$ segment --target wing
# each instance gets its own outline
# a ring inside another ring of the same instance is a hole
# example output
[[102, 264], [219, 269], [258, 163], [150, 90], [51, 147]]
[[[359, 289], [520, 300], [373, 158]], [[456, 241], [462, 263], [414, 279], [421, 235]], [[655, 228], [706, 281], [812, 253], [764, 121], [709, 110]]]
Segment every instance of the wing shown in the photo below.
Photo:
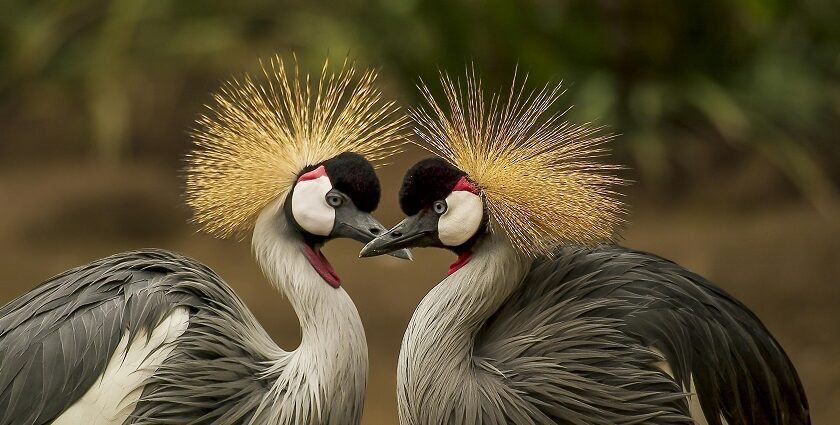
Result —
[[762, 323], [746, 306], [703, 278], [667, 260], [648, 254], [616, 247], [598, 254], [592, 253], [597, 267], [606, 271], [617, 286], [611, 294], [639, 307], [636, 311], [625, 318], [627, 332], [633, 334], [662, 352], [681, 384], [688, 389], [693, 378], [703, 412], [710, 425], [722, 424], [721, 417], [730, 425], [743, 424], [810, 424], [807, 400], [797, 373], [783, 349]]
[[171, 290], [193, 300], [190, 304], [194, 309], [189, 327], [179, 338], [177, 347], [146, 383], [132, 416], [126, 423], [141, 425], [182, 424], [221, 424], [268, 423], [267, 412], [263, 407], [269, 390], [284, 371], [285, 363], [281, 361], [289, 355], [277, 346], [234, 291], [209, 269], [198, 264], [192, 264], [172, 277], [178, 282]]
[[[708, 424], [721, 424], [721, 417], [729, 424], [810, 424], [808, 406], [801, 383], [791, 363], [779, 345], [757, 318], [745, 306], [701, 277], [658, 257], [617, 247], [603, 247], [592, 250], [565, 248], [554, 259], [536, 261], [521, 289], [489, 325], [485, 333], [492, 338], [522, 339], [533, 338], [534, 330], [533, 315], [537, 315], [545, 323], [558, 327], [579, 321], [596, 324], [608, 321], [614, 330], [623, 335], [617, 342], [623, 346], [633, 346], [642, 351], [614, 353], [613, 361], [639, 363], [638, 367], [647, 371], [658, 362], [655, 354], [662, 353], [682, 388], [691, 388], [692, 379]], [[568, 341], [559, 339], [556, 329], [538, 335], [547, 341], [538, 344], [553, 352], [566, 353]], [[589, 345], [584, 349], [589, 356], [611, 351]], [[576, 329], [577, 340], [592, 338]], [[496, 347], [488, 356], [507, 354]], [[593, 371], [585, 370], [580, 373], [587, 377], [593, 376]], [[527, 347], [523, 353], [533, 356], [533, 348]], [[648, 348], [656, 349], [653, 359]], [[596, 339], [602, 339], [603, 331], [599, 331]], [[574, 312], [574, 307], [585, 311]]]
[[162, 284], [177, 265], [171, 260], [178, 257], [165, 251], [147, 250], [115, 255], [66, 272], [50, 279], [28, 293], [12, 301], [0, 309], [0, 424], [42, 424], [50, 421], [80, 398], [102, 373], [125, 332], [130, 336], [155, 328], [177, 302], [167, 293], [168, 285]]
[[[572, 276], [575, 266], [569, 257], [559, 257], [555, 263], [535, 263], [521, 286], [488, 322], [477, 337], [475, 350], [479, 366], [490, 372], [494, 370], [503, 377], [503, 391], [509, 392], [503, 411], [530, 418], [515, 423], [634, 424], [692, 424], [685, 393], [672, 379], [654, 365], [663, 359], [636, 338], [622, 331], [622, 316], [631, 310], [631, 306], [620, 300], [589, 295], [603, 289], [604, 282], [596, 280], [593, 272]], [[489, 394], [501, 390], [495, 387]]]

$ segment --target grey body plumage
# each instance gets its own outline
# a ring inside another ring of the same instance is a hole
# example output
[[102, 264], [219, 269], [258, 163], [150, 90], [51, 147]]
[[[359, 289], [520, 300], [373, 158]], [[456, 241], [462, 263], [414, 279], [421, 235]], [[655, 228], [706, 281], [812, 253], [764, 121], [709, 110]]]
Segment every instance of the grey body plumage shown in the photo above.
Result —
[[407, 218], [366, 245], [360, 256], [379, 255], [408, 247], [439, 247], [458, 254], [448, 277], [432, 289], [416, 309], [403, 339], [397, 375], [400, 418], [403, 425], [470, 424], [758, 424], [810, 424], [807, 401], [792, 363], [761, 322], [743, 305], [701, 277], [663, 259], [612, 245], [625, 208], [615, 195], [615, 167], [594, 161], [605, 153], [604, 138], [587, 125], [569, 124], [548, 111], [561, 92], [559, 85], [533, 90], [513, 84], [508, 92], [486, 96], [473, 69], [464, 80], [441, 76], [445, 102], [437, 102], [428, 87], [421, 88], [429, 106], [412, 112], [421, 146], [439, 156], [421, 160], [407, 171], [400, 192], [400, 205]]
[[[459, 254], [447, 278], [434, 287], [416, 308], [403, 339], [397, 373], [400, 418], [403, 425], [462, 424], [696, 424], [700, 425], [809, 424], [808, 404], [800, 381], [786, 354], [755, 315], [742, 304], [701, 277], [659, 257], [609, 244], [586, 245], [569, 242], [557, 245], [549, 255], [532, 255], [512, 242], [503, 225], [493, 219], [479, 189], [459, 170], [439, 159], [422, 160], [406, 173], [400, 200], [407, 219], [366, 245], [361, 256], [380, 255], [400, 248], [424, 246], [446, 248]], [[508, 225], [528, 226], [526, 218]]]
[[122, 337], [143, 338], [172, 312], [184, 308], [190, 313], [187, 329], [173, 342], [164, 361], [135, 389], [142, 393], [122, 422], [128, 424], [355, 424], [361, 420], [367, 373], [367, 349], [362, 324], [354, 305], [343, 289], [328, 286], [303, 256], [294, 230], [287, 225], [281, 210], [282, 199], [269, 206], [257, 221], [253, 248], [268, 279], [289, 298], [301, 321], [302, 341], [297, 350], [286, 352], [276, 345], [229, 286], [210, 269], [196, 261], [171, 252], [151, 249], [115, 255], [60, 274], [0, 309], [0, 424], [45, 424], [61, 416], [91, 388], [95, 388], [112, 356], [122, 356], [117, 347]]
[[[194, 219], [205, 231], [223, 237], [253, 233], [252, 247], [260, 267], [272, 286], [287, 297], [299, 320], [302, 341], [294, 351], [283, 351], [273, 342], [239, 298], [221, 278], [200, 263], [167, 251], [145, 250], [116, 255], [61, 274], [0, 309], [0, 424], [253, 424], [350, 425], [360, 423], [367, 380], [368, 357], [364, 330], [358, 313], [337, 274], [320, 250], [327, 241], [342, 237], [367, 242], [386, 229], [370, 215], [379, 203], [380, 184], [370, 160], [378, 161], [398, 152], [404, 120], [391, 102], [384, 101], [375, 86], [376, 73], [368, 70], [357, 77], [353, 65], [346, 61], [337, 74], [325, 63], [315, 78], [277, 57], [268, 61], [257, 76], [231, 80], [217, 94], [191, 134], [196, 147], [186, 156], [185, 195]], [[396, 256], [410, 259], [408, 251]]]
[[[150, 402], [141, 402], [136, 413], [155, 411], [156, 423], [188, 422], [212, 411], [220, 423], [247, 423], [270, 386], [256, 373], [265, 368], [261, 364], [270, 360], [252, 346], [269, 343], [270, 339], [259, 327], [244, 335], [235, 327], [255, 323], [254, 318], [228, 286], [212, 271], [194, 260], [163, 250], [142, 250], [115, 255], [66, 272], [47, 281], [38, 288], [3, 307], [0, 352], [4, 360], [0, 375], [4, 424], [36, 424], [49, 422], [79, 399], [103, 372], [124, 331], [133, 336], [155, 328], [169, 312], [177, 307], [188, 307], [191, 312], [190, 328], [185, 336], [188, 341], [202, 332], [202, 350], [189, 343], [180, 343], [171, 358], [192, 357], [193, 363], [179, 362], [167, 369], [179, 368], [182, 376], [170, 384], [197, 392], [197, 382], [215, 387], [213, 392], [202, 389], [198, 394], [212, 395], [203, 407], [200, 398], [168, 396], [163, 374], [157, 376], [143, 395]], [[174, 403], [191, 401], [192, 406], [175, 410]]]
[[[483, 241], [493, 247], [480, 247], [470, 262], [435, 288], [418, 307], [403, 343], [398, 374], [401, 419], [404, 424], [569, 424], [693, 424], [699, 415], [689, 407], [689, 390], [693, 383], [707, 424], [810, 424], [806, 397], [792, 364], [768, 331], [746, 307], [701, 277], [659, 257], [611, 245], [591, 249], [568, 247], [558, 250], [555, 259], [527, 260], [506, 249], [503, 242]], [[673, 372], [673, 377], [663, 371], [663, 360]]]
[[0, 404], [3, 408], [1, 424], [34, 424], [47, 423], [75, 402], [100, 376], [124, 332], [133, 335], [152, 329], [175, 307], [187, 307], [190, 311], [190, 324], [167, 360], [146, 384], [142, 397], [127, 423], [150, 424], [214, 423], [218, 424], [273, 423], [336, 423], [359, 422], [362, 404], [354, 400], [346, 406], [348, 412], [336, 407], [343, 400], [339, 396], [327, 399], [332, 406], [322, 406], [321, 415], [304, 405], [285, 422], [267, 421], [268, 416], [275, 413], [272, 389], [283, 369], [269, 368], [286, 354], [276, 346], [230, 287], [211, 270], [194, 260], [164, 250], [142, 250], [115, 255], [67, 272], [47, 281], [35, 291], [13, 301], [1, 309], [0, 354], [4, 360], [0, 373]]
[[[0, 424], [37, 424], [49, 422], [82, 396], [101, 374], [116, 348], [124, 330], [131, 335], [154, 328], [169, 311], [169, 306], [189, 302], [184, 293], [174, 297], [167, 294], [175, 282], [169, 278], [174, 267], [186, 265], [181, 258], [159, 251], [144, 251], [113, 256], [66, 272], [47, 281], [37, 288], [0, 308], [0, 356], [3, 360], [0, 372]], [[193, 266], [183, 274], [191, 277], [206, 270]], [[155, 261], [164, 258], [168, 261]]]

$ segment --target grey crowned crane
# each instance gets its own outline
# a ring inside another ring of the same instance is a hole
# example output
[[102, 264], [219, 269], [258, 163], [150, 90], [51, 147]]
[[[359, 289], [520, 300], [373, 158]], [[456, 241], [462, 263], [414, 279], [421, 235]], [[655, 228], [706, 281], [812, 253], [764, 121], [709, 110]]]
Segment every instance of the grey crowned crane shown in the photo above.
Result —
[[345, 237], [367, 242], [384, 229], [370, 214], [379, 204], [380, 186], [370, 160], [382, 159], [397, 150], [404, 118], [397, 117], [392, 103], [381, 102], [373, 71], [354, 78], [353, 66], [347, 64], [336, 74], [324, 70], [312, 88], [295, 67], [292, 75], [278, 58], [263, 68], [264, 82], [250, 77], [226, 84], [194, 134], [196, 149], [190, 154], [186, 176], [187, 201], [204, 230], [221, 237], [253, 230], [252, 247], [260, 267], [273, 287], [287, 296], [298, 317], [302, 335], [300, 346], [287, 352], [276, 345], [232, 289], [208, 267], [177, 253], [152, 249], [117, 254], [58, 275], [0, 308], [0, 424], [358, 424], [362, 413], [368, 367], [366, 337], [357, 310], [320, 248], [329, 239]]
[[459, 424], [810, 424], [807, 401], [796, 371], [780, 345], [746, 306], [700, 276], [659, 257], [612, 244], [624, 208], [611, 191], [621, 181], [609, 175], [613, 167], [598, 164], [594, 158], [605, 153], [597, 129], [563, 123], [560, 116], [546, 113], [560, 94], [558, 86], [527, 93], [515, 84], [504, 98], [493, 96], [487, 103], [474, 74], [467, 77], [466, 88], [444, 76], [441, 83], [449, 106], [438, 105], [426, 86], [422, 90], [431, 108], [412, 111], [421, 145], [439, 156], [419, 162], [407, 172], [400, 193], [400, 205], [408, 218], [364, 247], [361, 256], [377, 255], [408, 247], [440, 247], [459, 255], [446, 278], [427, 294], [415, 311], [403, 339], [398, 366], [398, 404], [402, 425]]

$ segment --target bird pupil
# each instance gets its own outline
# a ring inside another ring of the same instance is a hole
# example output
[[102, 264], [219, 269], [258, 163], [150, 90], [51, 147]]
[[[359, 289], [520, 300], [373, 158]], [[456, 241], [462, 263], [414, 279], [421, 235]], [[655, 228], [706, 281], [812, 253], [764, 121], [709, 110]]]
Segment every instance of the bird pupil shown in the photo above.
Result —
[[445, 212], [446, 208], [446, 204], [442, 201], [436, 201], [434, 204], [434, 208], [435, 212], [440, 213], [438, 214]]

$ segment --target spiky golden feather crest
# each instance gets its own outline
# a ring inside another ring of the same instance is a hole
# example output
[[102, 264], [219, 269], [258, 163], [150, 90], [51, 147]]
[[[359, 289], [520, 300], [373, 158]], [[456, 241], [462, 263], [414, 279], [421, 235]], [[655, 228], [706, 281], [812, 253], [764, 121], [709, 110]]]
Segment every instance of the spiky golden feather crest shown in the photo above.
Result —
[[612, 240], [622, 222], [624, 208], [612, 188], [625, 181], [609, 174], [622, 167], [600, 164], [594, 159], [607, 153], [602, 145], [613, 137], [588, 124], [576, 125], [562, 120], [563, 113], [548, 112], [563, 92], [560, 85], [546, 85], [540, 90], [525, 91], [527, 76], [518, 86], [515, 75], [506, 99], [495, 93], [487, 104], [480, 81], [472, 70], [466, 74], [466, 88], [445, 74], [441, 73], [441, 83], [446, 100], [445, 107], [437, 102], [428, 87], [421, 83], [420, 88], [428, 105], [411, 111], [410, 115], [416, 123], [415, 132], [422, 141], [420, 145], [466, 173], [469, 179], [478, 186], [491, 216], [491, 224], [502, 229], [516, 248], [529, 256], [552, 255], [554, 248], [563, 243], [590, 245]]
[[203, 230], [220, 237], [243, 236], [252, 226], [257, 215], [268, 203], [290, 190], [297, 174], [305, 167], [318, 164], [347, 151], [355, 152], [375, 163], [399, 151], [406, 118], [398, 115], [394, 102], [381, 102], [381, 94], [374, 86], [377, 74], [372, 70], [364, 71], [358, 79], [353, 64], [346, 61], [337, 73], [329, 71], [329, 61], [325, 62], [317, 81], [311, 81], [308, 74], [302, 76], [295, 58], [291, 75], [282, 59], [276, 55], [267, 65], [260, 61], [261, 74], [256, 78], [249, 75], [225, 83], [208, 107], [211, 113], [199, 116], [196, 129], [191, 134], [196, 148], [187, 156], [186, 179], [186, 202], [193, 210], [193, 218]]

